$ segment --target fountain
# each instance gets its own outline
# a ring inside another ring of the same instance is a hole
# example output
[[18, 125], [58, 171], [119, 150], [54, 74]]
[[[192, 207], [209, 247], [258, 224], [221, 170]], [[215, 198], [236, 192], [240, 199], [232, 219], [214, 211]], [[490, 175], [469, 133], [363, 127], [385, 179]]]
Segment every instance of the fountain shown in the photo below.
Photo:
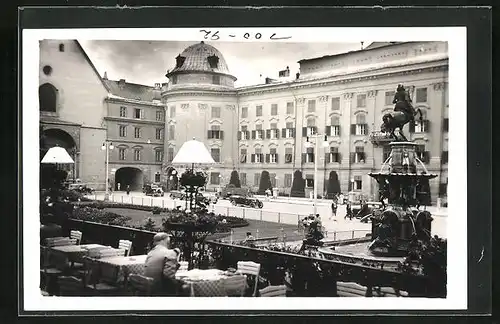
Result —
[[[416, 144], [407, 140], [402, 131], [403, 126], [409, 122], [414, 122], [414, 117], [417, 113], [411, 105], [411, 100], [407, 94], [396, 93], [395, 99], [396, 107], [394, 112], [384, 115], [384, 123], [381, 127], [382, 131], [372, 134], [371, 140], [374, 145], [390, 145], [391, 153], [382, 166], [379, 172], [369, 173], [379, 184], [379, 199], [382, 204], [380, 208], [373, 210], [369, 217], [372, 223], [372, 231], [370, 239], [362, 239], [357, 242], [331, 247], [322, 247], [317, 250], [327, 259], [351, 262], [369, 263], [384, 266], [397, 265], [408, 253], [412, 249], [411, 242], [415, 240], [428, 241], [431, 237], [431, 226], [432, 218], [431, 213], [419, 207], [427, 204], [430, 194], [429, 180], [438, 176], [429, 173], [416, 152]], [[400, 85], [397, 92], [404, 91], [404, 87]], [[399, 137], [395, 133], [395, 129], [399, 129]]]

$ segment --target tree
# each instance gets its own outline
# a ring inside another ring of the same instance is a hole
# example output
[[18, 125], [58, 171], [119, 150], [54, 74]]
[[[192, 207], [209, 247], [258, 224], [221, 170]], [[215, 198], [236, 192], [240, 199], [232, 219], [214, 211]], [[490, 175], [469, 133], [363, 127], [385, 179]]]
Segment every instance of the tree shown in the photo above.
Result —
[[338, 175], [336, 171], [331, 171], [329, 174], [328, 184], [327, 189], [327, 197], [329, 198], [333, 198], [333, 196], [340, 193], [341, 192], [339, 178], [338, 180]]
[[294, 172], [294, 174], [293, 181], [291, 191], [291, 196], [294, 197], [305, 197], [305, 181], [303, 177], [302, 172], [298, 170]]
[[238, 172], [235, 170], [233, 170], [231, 174], [230, 180], [229, 183], [230, 184], [234, 185], [234, 187], [239, 188], [241, 188], [241, 185]]
[[263, 195], [267, 189], [272, 189], [272, 186], [270, 177], [269, 172], [264, 170], [265, 171], [262, 171], [260, 180], [258, 194]]

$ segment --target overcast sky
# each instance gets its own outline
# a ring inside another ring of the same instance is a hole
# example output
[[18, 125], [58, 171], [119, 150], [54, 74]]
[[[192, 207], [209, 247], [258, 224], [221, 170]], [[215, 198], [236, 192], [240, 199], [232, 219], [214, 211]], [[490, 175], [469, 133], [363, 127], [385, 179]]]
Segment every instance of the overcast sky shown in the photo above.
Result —
[[[168, 81], [165, 75], [167, 70], [172, 69], [175, 65], [175, 57], [194, 42], [158, 41], [137, 41], [81, 40], [80, 42], [101, 75], [106, 71], [108, 78], [113, 80], [124, 79], [128, 82], [151, 85]], [[247, 43], [225, 42], [206, 42], [218, 49], [224, 57], [232, 74], [237, 77], [236, 86], [242, 86], [263, 83], [262, 77], [278, 78], [278, 71], [290, 67], [291, 75], [295, 75], [299, 68], [298, 60], [335, 54], [360, 49], [361, 43]], [[370, 43], [364, 43], [365, 48]]]

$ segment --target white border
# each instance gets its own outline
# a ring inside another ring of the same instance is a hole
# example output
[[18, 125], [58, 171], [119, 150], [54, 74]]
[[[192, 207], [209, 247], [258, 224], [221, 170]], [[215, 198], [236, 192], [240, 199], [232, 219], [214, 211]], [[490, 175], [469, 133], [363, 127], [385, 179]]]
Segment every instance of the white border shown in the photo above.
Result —
[[79, 310], [118, 310], [126, 312], [130, 310], [247, 310], [311, 310], [332, 309], [357, 310], [426, 309], [430, 310], [447, 309], [467, 309], [467, 299], [467, 206], [466, 163], [467, 159], [466, 150], [466, 27], [431, 27], [424, 28], [206, 28], [214, 31], [219, 29], [220, 41], [254, 41], [268, 42], [269, 38], [264, 36], [259, 40], [247, 40], [242, 37], [230, 38], [228, 34], [260, 33], [264, 35], [293, 36], [292, 39], [272, 41], [277, 42], [352, 42], [370, 39], [380, 41], [447, 41], [449, 46], [449, 104], [453, 112], [449, 127], [449, 159], [448, 212], [452, 221], [448, 222], [448, 295], [446, 299], [406, 298], [366, 298], [361, 301], [351, 298], [273, 298], [271, 303], [267, 298], [183, 298], [91, 297], [41, 297], [39, 289], [39, 181], [38, 149], [39, 137], [38, 87], [39, 79], [39, 39], [64, 39], [153, 40], [201, 41], [204, 35], [199, 32], [202, 28], [140, 29], [77, 29], [23, 30], [22, 84], [23, 98], [23, 220], [23, 249], [22, 253], [24, 266], [24, 311]]

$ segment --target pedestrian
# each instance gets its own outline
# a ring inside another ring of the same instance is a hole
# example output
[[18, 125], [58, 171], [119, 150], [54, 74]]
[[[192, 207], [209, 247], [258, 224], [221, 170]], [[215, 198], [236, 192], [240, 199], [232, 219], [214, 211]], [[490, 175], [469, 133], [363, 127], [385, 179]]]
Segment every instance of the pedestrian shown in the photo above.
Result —
[[332, 217], [336, 218], [334, 217], [336, 217], [337, 209], [337, 204], [335, 200], [334, 200], [331, 205], [332, 213]]
[[348, 202], [346, 206], [346, 214], [344, 218], [344, 219], [349, 218], [351, 221], [352, 219], [352, 211], [350, 203]]
[[127, 185], [126, 190], [127, 195], [131, 194], [130, 193], [130, 185]]
[[121, 187], [121, 185], [118, 181], [117, 186], [117, 191], [120, 191]]

